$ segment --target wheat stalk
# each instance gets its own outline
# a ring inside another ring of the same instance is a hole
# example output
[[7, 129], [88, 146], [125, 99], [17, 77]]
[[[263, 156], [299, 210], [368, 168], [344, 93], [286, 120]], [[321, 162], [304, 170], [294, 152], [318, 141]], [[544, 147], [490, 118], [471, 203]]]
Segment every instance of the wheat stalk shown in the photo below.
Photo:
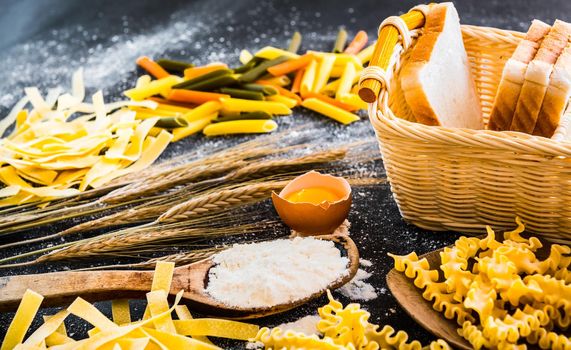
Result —
[[160, 216], [156, 221], [160, 223], [168, 223], [188, 220], [194, 217], [208, 213], [218, 212], [233, 207], [248, 204], [267, 198], [271, 192], [283, 188], [289, 181], [271, 181], [255, 184], [247, 185], [231, 189], [223, 190], [217, 192], [205, 194], [176, 205]]
[[188, 252], [173, 254], [151, 259], [143, 262], [132, 264], [128, 264], [133, 268], [153, 268], [159, 262], [174, 262], [176, 266], [179, 266], [192, 263], [208, 258], [217, 253], [227, 248], [228, 247], [222, 246], [214, 247], [196, 250]]
[[[179, 197], [175, 194], [168, 195], [168, 202], [159, 201], [138, 206], [110, 215], [79, 224], [59, 233], [59, 235], [66, 235], [82, 231], [87, 231], [109, 227], [148, 221], [155, 219], [172, 207], [189, 198], [191, 194], [195, 194], [199, 191], [190, 192], [186, 190]], [[280, 174], [292, 169], [307, 165], [330, 162], [344, 158], [347, 152], [345, 148], [323, 151], [296, 158], [288, 159], [265, 160], [259, 161], [238, 169], [224, 177], [215, 181], [219, 184], [227, 183], [236, 180], [242, 180], [255, 178], [259, 178], [268, 174]], [[133, 190], [132, 195], [138, 193], [137, 190]], [[193, 186], [196, 187], [201, 184], [199, 182]], [[115, 199], [122, 198], [122, 196], [116, 196]], [[132, 186], [138, 185], [135, 182]]]
[[159, 226], [143, 228], [138, 228], [135, 230], [123, 230], [88, 239], [75, 242], [72, 244], [48, 253], [37, 258], [36, 262], [56, 261], [77, 258], [83, 258], [97, 256], [114, 252], [119, 252], [123, 253], [151, 243], [155, 243], [163, 241], [171, 241], [211, 238], [222, 236], [238, 235], [250, 233], [259, 232], [261, 228], [253, 224], [246, 224], [233, 227], [201, 227], [197, 228], [164, 226]]

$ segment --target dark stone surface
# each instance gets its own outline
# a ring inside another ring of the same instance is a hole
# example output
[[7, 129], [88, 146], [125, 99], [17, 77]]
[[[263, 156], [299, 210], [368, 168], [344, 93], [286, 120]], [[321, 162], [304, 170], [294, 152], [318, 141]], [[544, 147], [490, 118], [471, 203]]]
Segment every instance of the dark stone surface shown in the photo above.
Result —
[[[174, 20], [185, 20], [186, 13], [202, 29], [192, 37], [192, 43], [201, 45], [167, 52], [173, 58], [191, 58], [200, 54], [199, 63], [208, 63], [204, 52], [218, 48], [212, 41], [223, 42], [226, 49], [236, 53], [227, 59], [236, 62], [236, 55], [242, 47], [254, 50], [269, 43], [284, 47], [292, 31], [299, 30], [305, 35], [302, 49], [314, 48], [327, 50], [334, 43], [322, 37], [332, 38], [338, 26], [345, 25], [352, 35], [359, 29], [366, 29], [372, 37], [382, 19], [390, 15], [402, 13], [417, 3], [413, 1], [340, 1], [336, 0], [267, 2], [246, 0], [242, 1], [158, 1], [154, 0], [124, 1], [103, 0], [90, 2], [65, 0], [43, 1], [30, 0], [12, 1], [1, 1], [0, 24], [0, 61], [18, 60], [16, 47], [24, 44], [37, 45], [41, 49], [48, 40], [62, 43], [66, 59], [89, 56], [89, 48], [110, 46], [116, 36], [121, 40], [159, 30]], [[351, 235], [359, 245], [362, 257], [373, 262], [371, 281], [379, 293], [378, 298], [362, 305], [371, 312], [373, 321], [408, 331], [412, 337], [426, 342], [433, 338], [401, 310], [386, 287], [384, 277], [391, 267], [391, 259], [386, 256], [387, 252], [406, 253], [412, 250], [423, 253], [452, 243], [459, 234], [428, 232], [407, 224], [401, 218], [387, 185], [356, 191], [353, 210], [350, 219], [352, 223]], [[550, 23], [557, 17], [566, 20], [570, 19], [571, 2], [562, 0], [532, 1], [471, 1], [455, 1], [464, 23], [518, 30], [524, 30], [535, 17]], [[46, 73], [39, 69], [36, 76], [29, 77], [30, 71], [14, 72], [0, 71], [2, 85], [21, 87], [34, 78], [41, 87]], [[325, 297], [291, 312], [257, 322], [270, 326], [311, 314], [325, 302]], [[105, 92], [116, 97], [125, 86], [133, 83], [136, 68], [132, 64]], [[0, 270], [0, 276], [20, 273], [36, 273], [79, 266], [78, 264], [42, 266], [13, 270]], [[340, 127], [311, 113], [297, 111], [294, 118], [322, 123], [323, 127], [339, 132]], [[67, 326], [72, 336], [83, 335], [87, 328], [85, 324], [72, 319]], [[5, 333], [13, 313], [0, 314], [0, 334]], [[197, 137], [177, 145], [177, 151], [204, 141]], [[110, 315], [110, 303], [99, 303], [100, 309]], [[136, 303], [132, 312], [139, 317], [142, 312], [141, 303]], [[78, 67], [79, 62], [61, 60], [58, 64]], [[81, 29], [96, 34], [86, 39], [81, 37]], [[2, 116], [11, 105], [0, 105]], [[45, 232], [56, 232], [60, 226], [46, 228]], [[269, 215], [274, 215], [269, 204], [264, 203]], [[0, 237], [0, 243], [15, 239]], [[2, 257], [19, 251], [0, 253]], [[20, 74], [15, 82], [13, 73]], [[341, 296], [343, 303], [350, 302]], [[367, 136], [372, 136], [370, 127]], [[20, 90], [13, 90], [17, 96]]]

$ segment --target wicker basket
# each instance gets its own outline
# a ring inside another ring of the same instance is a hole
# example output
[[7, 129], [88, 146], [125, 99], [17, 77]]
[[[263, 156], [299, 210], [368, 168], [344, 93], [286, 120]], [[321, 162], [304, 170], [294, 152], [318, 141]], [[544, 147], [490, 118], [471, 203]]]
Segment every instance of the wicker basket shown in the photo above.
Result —
[[[406, 51], [399, 40], [387, 70], [392, 73], [381, 89], [376, 102], [369, 104], [369, 115], [378, 140], [392, 192], [404, 219], [422, 228], [438, 231], [451, 230], [469, 233], [482, 233], [487, 224], [497, 229], [514, 228], [514, 216], [521, 216], [529, 230], [556, 241], [571, 242], [571, 143], [557, 141], [516, 132], [502, 132], [428, 126], [408, 121], [411, 115], [399, 84], [400, 67], [407, 59], [414, 44], [414, 37], [423, 33], [411, 30], [412, 44]], [[486, 124], [491, 109], [504, 64], [525, 34], [491, 28], [462, 25], [463, 38], [482, 103], [482, 108]]]

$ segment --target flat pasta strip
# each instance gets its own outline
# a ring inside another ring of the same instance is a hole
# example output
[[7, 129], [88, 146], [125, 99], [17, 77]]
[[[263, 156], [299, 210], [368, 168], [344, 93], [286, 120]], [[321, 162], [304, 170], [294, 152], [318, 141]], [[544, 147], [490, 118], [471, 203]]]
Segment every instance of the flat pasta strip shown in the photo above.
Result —
[[218, 319], [200, 318], [202, 319], [194, 319], [173, 321], [177, 333], [182, 335], [199, 336], [210, 336], [241, 340], [247, 340], [255, 337], [259, 330], [258, 326], [250, 324], [234, 321]]
[[0, 350], [11, 350], [17, 345], [21, 343], [37, 312], [44, 297], [33, 291], [28, 289], [25, 293], [13, 319], [8, 329], [1, 347]]
[[121, 299], [117, 300], [112, 300], [112, 314], [113, 320], [117, 325], [121, 325], [131, 323], [131, 318], [129, 300], [125, 299]]

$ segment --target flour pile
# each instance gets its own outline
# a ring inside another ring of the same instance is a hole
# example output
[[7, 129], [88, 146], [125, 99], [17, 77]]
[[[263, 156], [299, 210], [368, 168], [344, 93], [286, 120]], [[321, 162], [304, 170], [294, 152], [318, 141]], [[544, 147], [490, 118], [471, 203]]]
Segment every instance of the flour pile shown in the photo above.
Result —
[[348, 258], [342, 256], [340, 251], [333, 242], [319, 239], [298, 237], [290, 240], [286, 239], [250, 244], [238, 244], [229, 249], [217, 254], [213, 258], [214, 266], [210, 269], [208, 284], [206, 290], [213, 298], [229, 306], [246, 308], [255, 307], [268, 307], [280, 304], [289, 303], [302, 299], [325, 289], [332, 282], [344, 276], [348, 273], [347, 267], [349, 262]]

